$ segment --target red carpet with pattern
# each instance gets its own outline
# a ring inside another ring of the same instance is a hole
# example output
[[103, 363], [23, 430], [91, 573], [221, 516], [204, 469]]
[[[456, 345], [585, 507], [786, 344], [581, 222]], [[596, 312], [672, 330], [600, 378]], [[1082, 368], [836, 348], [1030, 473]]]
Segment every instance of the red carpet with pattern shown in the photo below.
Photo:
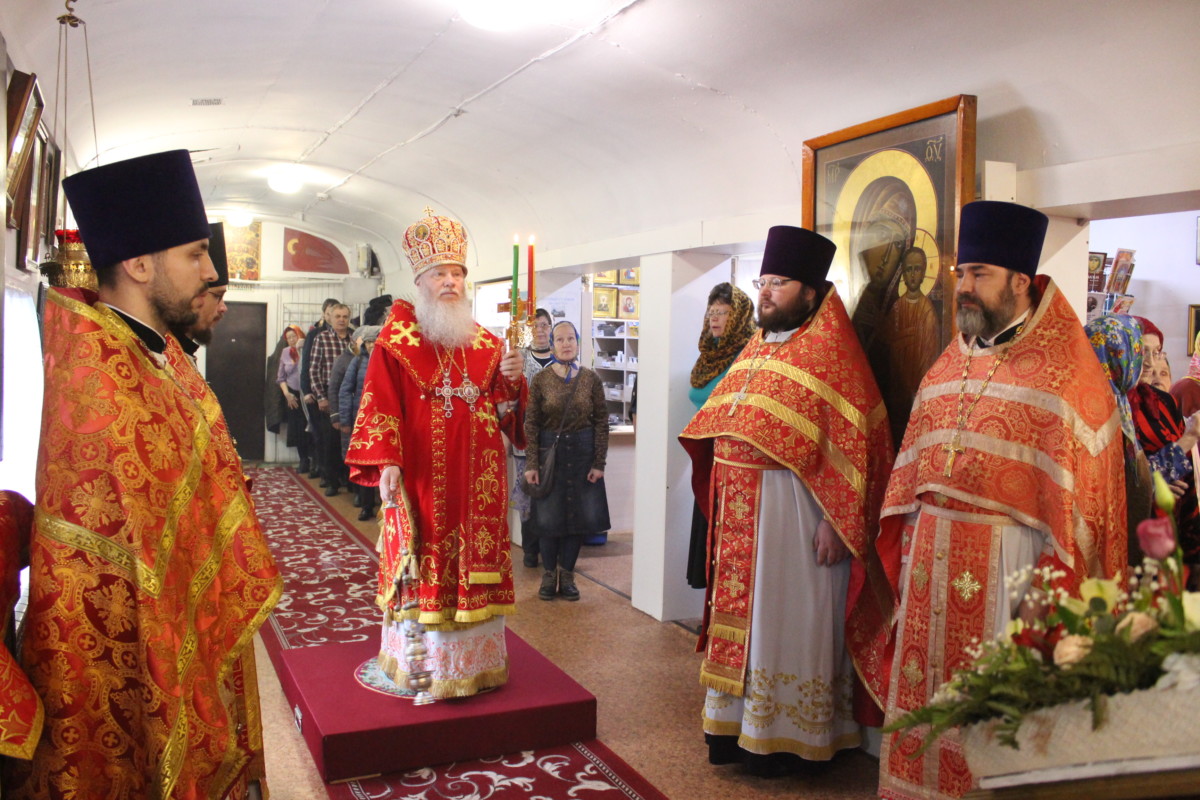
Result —
[[318, 489], [287, 467], [248, 469], [247, 474], [253, 478], [253, 493], [259, 519], [267, 533], [269, 544], [285, 580], [284, 594], [263, 630], [263, 641], [278, 671], [278, 652], [291, 648], [365, 641], [379, 636], [380, 614], [374, 603], [378, 559], [373, 545], [323, 499]]
[[[365, 641], [379, 636], [379, 616], [373, 601], [377, 560], [373, 545], [323, 499], [318, 490], [287, 467], [250, 469], [258, 514], [285, 580], [284, 594], [263, 631], [263, 641], [278, 671], [279, 653], [294, 648]], [[568, 797], [583, 800], [662, 800], [666, 798], [601, 742], [591, 741], [467, 762], [461, 762], [328, 786], [332, 800], [447, 800]]]
[[536, 751], [526, 751], [497, 758], [445, 765], [375, 779], [346, 782], [328, 787], [332, 800], [503, 800], [509, 798], [573, 798], [580, 800], [666, 800], [665, 796], [655, 789], [614, 753], [597, 740]]

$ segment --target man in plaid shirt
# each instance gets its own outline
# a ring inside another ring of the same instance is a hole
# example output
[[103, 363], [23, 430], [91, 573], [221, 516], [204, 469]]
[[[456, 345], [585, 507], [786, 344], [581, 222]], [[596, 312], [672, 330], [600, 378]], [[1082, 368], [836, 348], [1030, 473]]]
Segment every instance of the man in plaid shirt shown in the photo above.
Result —
[[312, 394], [317, 402], [319, 412], [316, 426], [319, 451], [323, 457], [324, 472], [323, 479], [328, 485], [325, 496], [337, 495], [341, 483], [346, 482], [343, 475], [345, 467], [341, 457], [339, 437], [333, 428], [330, 417], [332, 406], [330, 397], [336, 398], [339, 387], [329, 385], [330, 374], [334, 362], [347, 348], [350, 342], [349, 307], [340, 303], [328, 308], [330, 326], [319, 332], [313, 340], [310, 371]]

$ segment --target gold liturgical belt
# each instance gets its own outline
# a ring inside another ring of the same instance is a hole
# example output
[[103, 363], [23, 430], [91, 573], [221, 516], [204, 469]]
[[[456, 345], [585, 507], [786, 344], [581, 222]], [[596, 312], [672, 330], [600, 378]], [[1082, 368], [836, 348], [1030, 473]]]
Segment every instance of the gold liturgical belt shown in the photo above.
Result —
[[726, 436], [717, 437], [714, 447], [714, 458], [716, 462], [746, 468], [764, 470], [782, 470], [787, 468], [749, 443]]

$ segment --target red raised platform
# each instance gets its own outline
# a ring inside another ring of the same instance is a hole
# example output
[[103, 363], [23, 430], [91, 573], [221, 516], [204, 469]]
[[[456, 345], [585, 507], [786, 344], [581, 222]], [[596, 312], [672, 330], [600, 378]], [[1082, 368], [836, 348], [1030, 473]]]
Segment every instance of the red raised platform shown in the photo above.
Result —
[[378, 641], [290, 649], [281, 652], [280, 680], [303, 736], [325, 781], [332, 782], [449, 762], [475, 759], [593, 739], [596, 735], [596, 698], [511, 631], [506, 631], [510, 681], [497, 690], [470, 698], [440, 701], [419, 707], [406, 698], [392, 697], [364, 688], [354, 677], [359, 665], [378, 654]]

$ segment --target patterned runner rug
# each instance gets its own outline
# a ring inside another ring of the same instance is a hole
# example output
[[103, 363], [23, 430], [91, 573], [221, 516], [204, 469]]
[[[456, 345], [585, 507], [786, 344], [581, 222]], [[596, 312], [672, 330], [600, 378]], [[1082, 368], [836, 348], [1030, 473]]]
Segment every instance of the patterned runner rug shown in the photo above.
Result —
[[360, 642], [379, 637], [380, 613], [374, 603], [378, 558], [371, 543], [324, 500], [319, 491], [288, 467], [274, 467], [246, 470], [253, 479], [253, 494], [259, 518], [267, 533], [269, 544], [285, 580], [283, 596], [263, 630], [263, 641], [278, 671], [278, 651], [299, 647]]
[[[372, 545], [326, 501], [314, 487], [286, 467], [249, 469], [257, 511], [285, 581], [283, 596], [262, 632], [263, 641], [277, 670], [279, 653], [292, 648], [365, 641], [379, 637], [379, 614], [374, 602], [378, 558]], [[501, 800], [505, 798], [576, 798], [580, 800], [667, 800], [655, 788], [601, 742], [594, 740], [541, 750], [519, 752], [495, 758], [449, 764], [327, 786], [331, 800]]]
[[663, 800], [667, 799], [614, 753], [597, 740], [536, 751], [526, 751], [496, 758], [449, 764], [371, 779], [351, 781], [328, 787], [330, 800], [505, 800], [509, 798], [575, 798], [579, 800]]

